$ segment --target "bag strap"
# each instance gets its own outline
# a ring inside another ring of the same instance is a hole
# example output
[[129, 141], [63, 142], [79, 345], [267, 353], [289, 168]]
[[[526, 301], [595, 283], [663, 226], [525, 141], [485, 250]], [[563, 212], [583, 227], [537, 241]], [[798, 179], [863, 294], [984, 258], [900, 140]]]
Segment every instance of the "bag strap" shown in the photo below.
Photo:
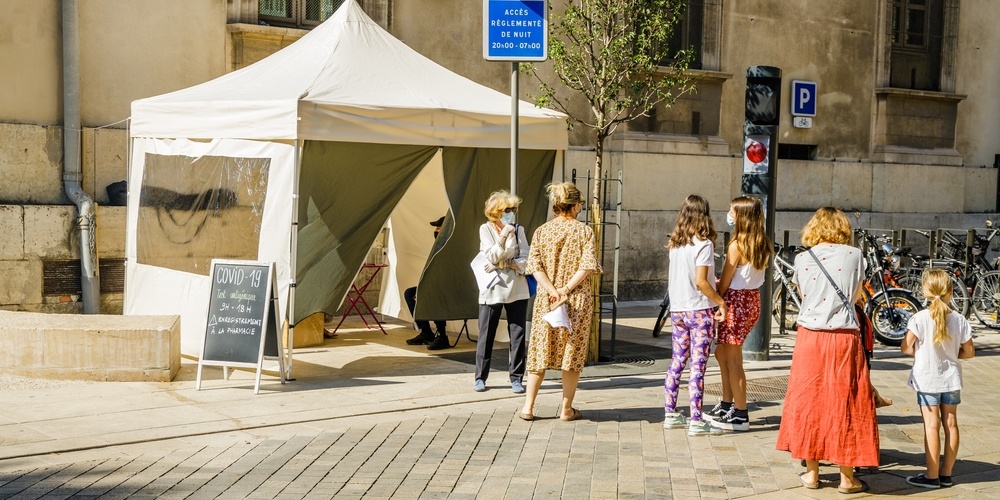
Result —
[[[847, 311], [852, 312], [854, 311], [854, 307], [832, 277], [821, 263], [811, 248], [810, 247], [807, 251], [827, 278], [844, 304]], [[860, 321], [856, 319], [856, 324]]]

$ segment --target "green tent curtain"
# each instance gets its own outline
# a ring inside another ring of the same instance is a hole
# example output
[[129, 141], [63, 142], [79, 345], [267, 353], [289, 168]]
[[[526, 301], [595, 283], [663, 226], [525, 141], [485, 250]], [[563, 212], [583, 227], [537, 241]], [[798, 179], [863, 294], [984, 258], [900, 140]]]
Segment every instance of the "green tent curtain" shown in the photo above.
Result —
[[[464, 148], [448, 147], [443, 151], [443, 171], [445, 187], [451, 210], [434, 245], [418, 285], [420, 298], [415, 311], [416, 319], [445, 320], [478, 318], [478, 288], [469, 264], [479, 250], [479, 228], [486, 220], [483, 210], [485, 202], [493, 191], [510, 188], [510, 149]], [[534, 230], [546, 220], [548, 209], [545, 187], [552, 177], [556, 151], [520, 150], [518, 156], [517, 193], [523, 200], [518, 212], [518, 223], [525, 226], [529, 242]]]
[[306, 141], [303, 148], [299, 186], [299, 222], [296, 261], [296, 276], [295, 321], [299, 321], [320, 310], [333, 315], [348, 291], [373, 242], [394, 208], [418, 174], [439, 150], [436, 146], [391, 145], [314, 141]]

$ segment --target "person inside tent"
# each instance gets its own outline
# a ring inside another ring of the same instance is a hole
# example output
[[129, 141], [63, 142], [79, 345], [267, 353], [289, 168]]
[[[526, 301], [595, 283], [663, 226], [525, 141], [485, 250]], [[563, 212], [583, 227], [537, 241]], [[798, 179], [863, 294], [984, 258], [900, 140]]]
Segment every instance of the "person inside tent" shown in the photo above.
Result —
[[[446, 330], [446, 321], [442, 320], [434, 320], [435, 328], [435, 332], [431, 332], [430, 322], [426, 320], [414, 320], [419, 332], [415, 337], [411, 338], [405, 342], [409, 345], [427, 345], [429, 350], [439, 350], [451, 347]], [[405, 289], [404, 294], [404, 299], [412, 317], [414, 314], [417, 297], [417, 286]], [[434, 229], [434, 238], [437, 238], [446, 217], [443, 216], [436, 220], [429, 223]]]

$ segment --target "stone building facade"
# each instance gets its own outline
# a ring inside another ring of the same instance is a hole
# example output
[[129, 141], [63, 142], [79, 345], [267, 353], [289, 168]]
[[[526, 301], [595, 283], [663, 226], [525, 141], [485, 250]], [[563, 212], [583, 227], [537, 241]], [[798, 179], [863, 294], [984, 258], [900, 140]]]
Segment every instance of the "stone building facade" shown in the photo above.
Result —
[[[662, 246], [682, 199], [691, 192], [707, 197], [722, 223], [729, 199], [739, 194], [746, 67], [757, 65], [777, 66], [783, 70], [776, 227], [796, 231], [816, 207], [833, 204], [855, 214], [859, 225], [888, 229], [980, 226], [997, 208], [997, 160], [1000, 150], [1000, 36], [990, 24], [1000, 13], [1000, 4], [992, 0], [833, 0], [818, 8], [813, 3], [766, 0], [689, 0], [687, 13], [676, 33], [676, 43], [697, 50], [693, 75], [699, 91], [613, 135], [606, 149], [606, 170], [623, 178], [621, 229], [620, 300], [649, 299], [663, 294], [667, 266]], [[97, 252], [101, 262], [103, 311], [121, 311], [121, 264], [124, 251], [124, 208], [110, 206], [106, 186], [126, 178], [130, 101], [195, 85], [250, 64], [295, 41], [334, 9], [340, 0], [79, 0], [80, 87], [83, 187], [97, 202]], [[0, 59], [7, 69], [0, 76], [0, 232], [0, 308], [68, 312], [80, 310], [72, 276], [81, 254], [74, 222], [76, 210], [62, 191], [62, 0], [0, 0]], [[482, 7], [466, 0], [360, 0], [367, 13], [400, 40], [449, 69], [502, 92], [508, 92], [510, 63], [487, 62], [482, 59]], [[788, 98], [792, 79], [817, 83], [817, 112], [810, 128], [793, 128]], [[555, 175], [569, 178], [574, 168], [581, 177], [594, 166], [593, 143], [579, 126], [571, 132], [571, 148]], [[537, 90], [537, 82], [522, 78], [522, 99]], [[562, 1], [550, 0], [557, 11]]]

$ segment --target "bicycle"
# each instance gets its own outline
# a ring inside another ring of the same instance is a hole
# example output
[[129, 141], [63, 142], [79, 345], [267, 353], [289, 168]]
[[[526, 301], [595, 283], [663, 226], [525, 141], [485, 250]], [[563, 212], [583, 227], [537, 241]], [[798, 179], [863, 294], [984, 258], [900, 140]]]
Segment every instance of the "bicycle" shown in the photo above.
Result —
[[881, 247], [875, 237], [862, 228], [854, 231], [860, 241], [867, 264], [867, 274], [862, 285], [862, 298], [865, 312], [873, 324], [875, 337], [882, 343], [889, 346], [899, 346], [905, 336], [909, 319], [923, 307], [910, 290], [901, 286], [895, 275], [884, 266], [886, 256], [882, 254]]
[[779, 244], [775, 244], [775, 253], [773, 261], [772, 308], [771, 313], [775, 323], [782, 326], [782, 330], [794, 330], [797, 325], [797, 319], [801, 305], [801, 301], [797, 286], [792, 280], [795, 271], [793, 262], [795, 254], [802, 250], [802, 247], [793, 246], [785, 247]]

